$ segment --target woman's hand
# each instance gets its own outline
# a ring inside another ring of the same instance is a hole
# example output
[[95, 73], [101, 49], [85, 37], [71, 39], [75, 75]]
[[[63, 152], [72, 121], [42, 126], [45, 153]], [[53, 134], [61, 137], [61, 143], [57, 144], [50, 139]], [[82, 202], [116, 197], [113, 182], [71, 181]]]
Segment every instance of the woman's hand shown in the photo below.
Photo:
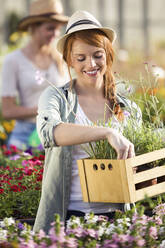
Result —
[[35, 117], [37, 114], [37, 106], [35, 107], [30, 107], [32, 108], [21, 106], [16, 104], [16, 97], [2, 97], [2, 114], [4, 118], [8, 120], [13, 119], [15, 119], [24, 120], [28, 118]]
[[134, 145], [128, 140], [120, 133], [113, 129], [109, 129], [109, 132], [107, 132], [107, 137], [108, 141], [115, 150], [116, 150], [117, 154], [117, 159], [125, 159], [130, 158], [135, 156]]

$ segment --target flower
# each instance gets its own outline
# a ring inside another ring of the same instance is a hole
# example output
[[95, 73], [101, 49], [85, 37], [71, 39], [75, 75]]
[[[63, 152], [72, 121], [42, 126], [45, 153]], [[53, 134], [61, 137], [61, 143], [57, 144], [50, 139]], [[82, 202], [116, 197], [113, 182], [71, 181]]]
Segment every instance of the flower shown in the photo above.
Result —
[[157, 237], [157, 228], [155, 226], [151, 226], [149, 229], [149, 235], [154, 239], [158, 238]]
[[39, 71], [36, 71], [36, 73], [35, 78], [38, 84], [41, 85], [44, 81], [44, 77], [42, 75], [41, 71], [37, 70]]

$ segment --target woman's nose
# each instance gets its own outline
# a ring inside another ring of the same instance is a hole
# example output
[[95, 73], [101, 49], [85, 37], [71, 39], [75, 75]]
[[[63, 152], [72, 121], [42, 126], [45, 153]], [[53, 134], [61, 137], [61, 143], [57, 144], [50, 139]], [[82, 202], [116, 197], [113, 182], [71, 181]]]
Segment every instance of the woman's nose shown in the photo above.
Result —
[[95, 59], [93, 57], [89, 57], [88, 62], [91, 67], [94, 67], [96, 64]]

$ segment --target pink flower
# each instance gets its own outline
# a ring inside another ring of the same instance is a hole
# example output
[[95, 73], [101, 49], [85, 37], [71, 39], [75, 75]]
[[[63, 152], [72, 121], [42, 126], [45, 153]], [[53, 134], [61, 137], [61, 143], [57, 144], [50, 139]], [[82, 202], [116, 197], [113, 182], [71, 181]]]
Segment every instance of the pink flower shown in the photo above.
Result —
[[157, 239], [157, 228], [155, 226], [151, 226], [149, 229], [149, 234], [153, 239]]
[[136, 243], [138, 246], [139, 247], [143, 247], [145, 244], [145, 240], [143, 239], [137, 239]]
[[86, 235], [90, 235], [88, 236], [95, 238], [98, 238], [98, 235], [96, 230], [92, 229], [85, 229], [84, 232], [85, 237]]

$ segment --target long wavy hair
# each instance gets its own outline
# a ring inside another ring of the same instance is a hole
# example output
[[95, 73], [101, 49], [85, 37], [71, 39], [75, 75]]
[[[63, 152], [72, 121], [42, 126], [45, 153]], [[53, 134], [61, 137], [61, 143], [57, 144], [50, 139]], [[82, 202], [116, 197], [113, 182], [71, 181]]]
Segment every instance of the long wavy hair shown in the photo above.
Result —
[[123, 120], [123, 113], [118, 102], [117, 103], [116, 94], [116, 90], [114, 77], [112, 71], [112, 66], [114, 59], [114, 51], [112, 47], [112, 44], [108, 38], [105, 33], [100, 30], [91, 29], [90, 31], [86, 30], [79, 31], [71, 34], [70, 35], [65, 42], [64, 47], [63, 58], [67, 64], [69, 73], [71, 78], [71, 82], [72, 82], [71, 71], [70, 73], [71, 61], [71, 54], [73, 43], [76, 39], [79, 39], [88, 44], [94, 46], [104, 49], [106, 53], [106, 57], [107, 69], [104, 75], [104, 97], [109, 100], [111, 111], [116, 115], [119, 120]]

